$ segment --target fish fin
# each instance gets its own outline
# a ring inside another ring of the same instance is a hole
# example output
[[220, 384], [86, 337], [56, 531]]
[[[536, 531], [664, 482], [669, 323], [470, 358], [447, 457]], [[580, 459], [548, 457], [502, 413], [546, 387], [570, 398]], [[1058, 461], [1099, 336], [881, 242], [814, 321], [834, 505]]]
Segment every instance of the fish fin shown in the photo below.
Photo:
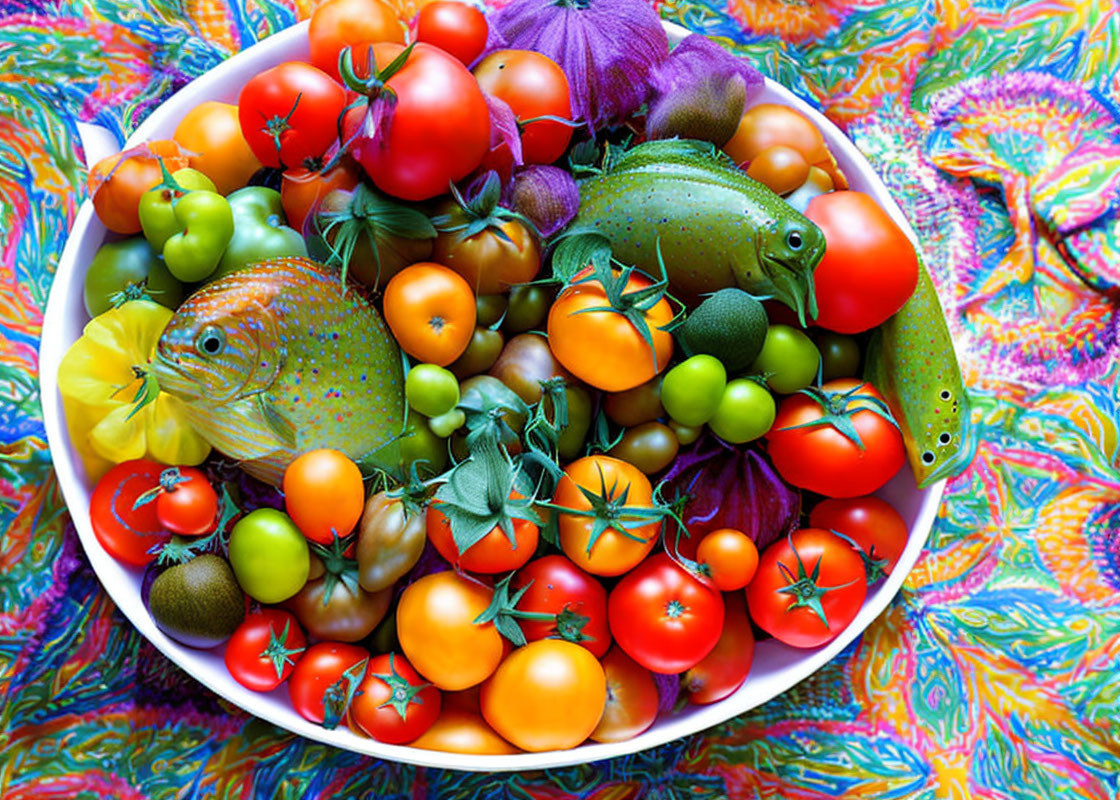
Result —
[[263, 394], [258, 394], [257, 399], [258, 408], [264, 421], [268, 427], [287, 449], [294, 451], [297, 450], [298, 430], [294, 424], [271, 404], [267, 400]]

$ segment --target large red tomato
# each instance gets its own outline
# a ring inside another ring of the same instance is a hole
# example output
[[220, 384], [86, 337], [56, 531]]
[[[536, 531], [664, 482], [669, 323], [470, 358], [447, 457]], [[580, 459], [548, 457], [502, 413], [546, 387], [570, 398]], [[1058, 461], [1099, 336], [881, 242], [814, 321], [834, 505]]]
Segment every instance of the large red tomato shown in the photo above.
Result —
[[[359, 106], [347, 112], [344, 123], [344, 142], [349, 142], [350, 152], [362, 165], [377, 187], [388, 194], [410, 201], [424, 200], [448, 192], [450, 183], [465, 177], [480, 164], [490, 147], [490, 118], [487, 103], [475, 79], [461, 62], [437, 47], [418, 42], [413, 48], [403, 66], [385, 82], [385, 88], [367, 90], [372, 94], [389, 89], [397, 99], [377, 130], [366, 130], [367, 110]], [[382, 70], [405, 49], [398, 44], [377, 44], [372, 49], [377, 67]], [[364, 75], [365, 54], [355, 54], [356, 71]], [[352, 88], [360, 87], [360, 81], [347, 81]]]
[[873, 584], [883, 576], [890, 574], [906, 546], [909, 534], [906, 523], [895, 509], [885, 501], [874, 496], [839, 499], [827, 499], [816, 506], [810, 516], [810, 526], [838, 532], [851, 538], [861, 549], [865, 564], [868, 584]]
[[558, 615], [556, 622], [520, 619], [519, 624], [528, 642], [550, 637], [563, 638], [581, 645], [601, 659], [611, 644], [607, 615], [607, 593], [599, 582], [562, 555], [548, 555], [533, 561], [517, 572], [512, 582], [512, 590], [528, 587], [517, 606], [520, 611]]
[[[838, 379], [824, 384], [817, 395], [800, 393], [788, 396], [782, 401], [773, 425], [767, 436], [769, 457], [782, 478], [792, 485], [831, 497], [851, 497], [875, 492], [894, 476], [905, 462], [905, 451], [901, 433], [889, 413], [881, 395], [871, 384], [854, 379]], [[841, 428], [851, 425], [847, 434]]]
[[816, 196], [809, 204], [806, 216], [820, 227], [825, 236], [826, 251], [814, 274], [818, 311], [816, 322], [819, 326], [842, 333], [857, 333], [879, 325], [901, 308], [913, 293], [917, 285], [919, 264], [913, 244], [893, 220], [871, 196], [857, 191], [838, 191]]
[[746, 590], [751, 618], [762, 628], [779, 640], [794, 647], [811, 648], [827, 643], [847, 627], [857, 614], [866, 596], [865, 572], [860, 554], [847, 542], [829, 531], [809, 528], [799, 530], [771, 545], [761, 556], [758, 571]]
[[156, 504], [148, 503], [135, 507], [137, 499], [160, 485], [160, 477], [166, 466], [147, 460], [132, 460], [116, 465], [99, 481], [90, 498], [90, 517], [95, 536], [108, 553], [118, 560], [133, 566], [144, 566], [154, 559], [153, 548], [170, 540], [171, 533], [166, 531], [158, 518]]
[[724, 603], [721, 595], [703, 584], [679, 566], [666, 553], [659, 553], [647, 559], [620, 580], [609, 596], [608, 609], [611, 632], [619, 646], [637, 662], [653, 672], [671, 674], [682, 672], [696, 665], [714, 648], [720, 636], [724, 620]]

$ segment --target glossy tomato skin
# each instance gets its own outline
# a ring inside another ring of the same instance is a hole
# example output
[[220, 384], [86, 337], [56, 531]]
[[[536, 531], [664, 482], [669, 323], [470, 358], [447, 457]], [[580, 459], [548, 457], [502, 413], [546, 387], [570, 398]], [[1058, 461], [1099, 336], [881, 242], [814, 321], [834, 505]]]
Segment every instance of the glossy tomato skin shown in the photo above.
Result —
[[303, 166], [294, 167], [285, 171], [281, 181], [281, 201], [288, 226], [301, 233], [305, 232], [309, 214], [313, 212], [327, 195], [336, 190], [348, 191], [354, 189], [361, 180], [361, 169], [353, 159], [344, 155], [335, 166], [328, 170], [310, 169]]
[[465, 351], [474, 333], [477, 314], [475, 298], [468, 283], [456, 272], [438, 263], [422, 262], [407, 267], [394, 275], [385, 288], [384, 311], [386, 322], [404, 351], [418, 360], [442, 366], [448, 366]]
[[[513, 285], [530, 282], [537, 276], [541, 262], [540, 249], [535, 236], [519, 220], [507, 220], [498, 230], [488, 229], [468, 236], [464, 230], [440, 232], [435, 240], [432, 259], [451, 268], [464, 277], [476, 295], [490, 295], [509, 291]], [[449, 211], [454, 220], [456, 213]]]
[[567, 385], [574, 385], [578, 382], [555, 358], [545, 337], [534, 333], [522, 333], [510, 339], [490, 369], [488, 374], [500, 380], [530, 406], [542, 399], [542, 382], [554, 378], [562, 378]]
[[[577, 274], [577, 281], [561, 292], [549, 312], [547, 327], [550, 347], [558, 360], [577, 377], [594, 387], [609, 392], [620, 392], [637, 387], [668, 367], [673, 350], [673, 336], [664, 330], [674, 315], [669, 302], [662, 298], [644, 313], [653, 345], [652, 351], [643, 336], [626, 317], [613, 311], [595, 310], [610, 305], [602, 284], [597, 280], [588, 278], [590, 269]], [[624, 293], [634, 292], [649, 286], [650, 280], [636, 273], [628, 279]]]
[[562, 555], [547, 555], [531, 562], [516, 573], [511, 584], [512, 590], [528, 587], [518, 604], [520, 610], [537, 613], [558, 614], [567, 611], [568, 615], [587, 618], [581, 627], [565, 626], [563, 631], [558, 631], [555, 623], [536, 620], [518, 620], [527, 641], [534, 641], [559, 635], [570, 640], [574, 637], [580, 645], [597, 657], [603, 657], [611, 643], [607, 614], [607, 593], [601, 583]]
[[319, 577], [308, 581], [295, 595], [286, 601], [285, 605], [295, 613], [310, 634], [320, 639], [344, 642], [357, 642], [370, 635], [385, 616], [391, 603], [392, 589], [387, 589], [377, 592], [367, 592], [359, 585], [352, 588], [342, 580], [329, 583], [326, 577]]
[[621, 579], [609, 595], [608, 608], [611, 632], [619, 646], [638, 663], [653, 672], [671, 674], [682, 672], [696, 665], [715, 647], [723, 627], [724, 607], [722, 596], [689, 574], [663, 552], [650, 557]]
[[181, 120], [174, 133], [174, 139], [185, 151], [196, 153], [190, 157], [190, 166], [206, 175], [214, 182], [218, 192], [225, 195], [248, 184], [249, 179], [262, 166], [247, 143], [241, 130], [237, 106], [208, 100], [196, 106]]
[[[406, 744], [416, 739], [428, 730], [439, 716], [441, 708], [441, 695], [439, 690], [427, 683], [399, 652], [375, 656], [369, 661], [359, 692], [352, 701], [349, 713], [350, 726], [378, 741], [393, 744]], [[399, 702], [404, 711], [404, 715], [395, 707]]]
[[607, 685], [607, 698], [602, 719], [589, 737], [596, 742], [619, 742], [631, 739], [647, 730], [656, 720], [659, 704], [659, 695], [656, 684], [650, 672], [632, 659], [621, 649], [615, 645], [601, 660]]
[[175, 141], [159, 140], [146, 143], [144, 151], [128, 151], [105, 157], [96, 163], [89, 173], [87, 184], [98, 219], [110, 230], [122, 234], [139, 234], [142, 229], [139, 217], [139, 202], [142, 195], [160, 183], [162, 174], [158, 163], [161, 158], [170, 173], [189, 166], [189, 160]]
[[289, 677], [307, 646], [306, 636], [295, 617], [288, 611], [266, 607], [249, 614], [227, 642], [224, 658], [228, 670], [237, 681], [253, 691], [266, 692], [273, 690]]
[[[473, 76], [457, 59], [436, 47], [419, 42], [413, 48], [403, 68], [386, 82], [397, 98], [387, 135], [376, 142], [358, 138], [353, 143], [350, 150], [380, 191], [408, 201], [421, 201], [446, 193], [451, 182], [462, 179], [478, 166], [490, 148], [490, 113], [482, 92]], [[377, 65], [383, 68], [405, 49], [398, 44], [378, 44], [373, 49]], [[344, 122], [345, 142], [357, 132], [365, 112], [360, 106], [347, 113]]]
[[238, 112], [242, 133], [254, 155], [263, 165], [271, 167], [294, 167], [323, 156], [337, 137], [336, 127], [322, 122], [336, 119], [346, 104], [345, 90], [326, 73], [306, 63], [293, 61], [283, 63], [258, 74], [247, 82], [239, 95]]
[[901, 308], [915, 291], [919, 267], [915, 248], [904, 232], [871, 196], [857, 191], [838, 191], [817, 196], [810, 201], [806, 216], [820, 227], [825, 236], [826, 251], [813, 275], [818, 303], [817, 325], [841, 333], [858, 333], [879, 325]]
[[308, 30], [310, 45], [310, 63], [336, 80], [341, 80], [338, 69], [340, 53], [347, 46], [354, 50], [354, 58], [370, 44], [385, 42], [403, 44], [405, 40], [405, 29], [395, 9], [388, 3], [377, 0], [327, 0], [318, 6], [312, 14]]
[[478, 713], [458, 708], [445, 708], [431, 727], [420, 737], [411, 743], [413, 747], [429, 750], [467, 754], [492, 755], [514, 754], [520, 751], [497, 734]]
[[[325, 718], [324, 693], [334, 684], [344, 677], [344, 673], [358, 666], [364, 660], [369, 658], [369, 653], [363, 648], [350, 644], [335, 642], [320, 642], [309, 647], [297, 664], [288, 681], [290, 699], [297, 712], [309, 721], [322, 724]], [[361, 680], [361, 674], [357, 674], [356, 680]]]
[[724, 592], [729, 592], [744, 588], [750, 581], [757, 570], [759, 555], [753, 540], [740, 531], [733, 529], [725, 528], [713, 531], [703, 536], [698, 545], [695, 560], [704, 565], [717, 588]]
[[[427, 508], [427, 538], [445, 560], [462, 570], [487, 574], [505, 572], [520, 568], [535, 554], [539, 538], [539, 528], [532, 521], [516, 518], [512, 520], [514, 539], [512, 543], [499, 525], [461, 554], [454, 540], [449, 519], [441, 510], [436, 501]], [[516, 499], [523, 496], [515, 491], [510, 495]]]
[[218, 519], [219, 505], [217, 494], [203, 473], [193, 467], [178, 467], [179, 480], [168, 490], [161, 491], [155, 502], [158, 520], [165, 528], [173, 533], [189, 536], [198, 536], [209, 532], [214, 529]]
[[[553, 511], [560, 514], [558, 522], [561, 548], [572, 562], [589, 573], [600, 576], [618, 576], [633, 568], [647, 556], [656, 544], [661, 530], [661, 523], [657, 520], [627, 530], [629, 537], [609, 527], [592, 543], [594, 518]], [[634, 465], [608, 456], [596, 455], [575, 460], [564, 469], [565, 474], [558, 483], [553, 502], [564, 507], [582, 511], [591, 510], [591, 504], [580, 488], [598, 493], [606, 486], [609, 499], [620, 501], [625, 492], [628, 507], [648, 507], [652, 500], [652, 487], [647, 477]]]
[[[823, 410], [818, 402], [803, 394], [795, 394], [783, 399], [767, 439], [769, 456], [782, 478], [793, 485], [830, 497], [852, 497], [871, 493], [879, 489], [895, 475], [905, 462], [905, 448], [898, 428], [871, 410], [858, 406], [851, 418], [864, 449], [829, 424], [799, 429], [794, 426], [822, 419]], [[859, 393], [882, 400], [882, 395], [870, 384], [854, 379], [840, 379], [823, 384], [825, 392], [842, 392], [860, 386]]]
[[458, 0], [435, 0], [424, 5], [418, 13], [412, 26], [415, 40], [431, 44], [444, 50], [468, 67], [482, 52], [488, 37], [488, 25], [484, 14], [478, 9]]
[[843, 499], [827, 499], [818, 504], [810, 514], [810, 526], [838, 532], [854, 540], [863, 552], [869, 585], [875, 583], [882, 575], [890, 575], [907, 544], [909, 531], [905, 522], [896, 510], [886, 501], [874, 496], [865, 496]]
[[90, 519], [95, 536], [108, 553], [116, 559], [132, 566], [145, 566], [156, 557], [149, 550], [170, 540], [170, 534], [159, 521], [154, 503], [149, 503], [133, 508], [139, 496], [159, 486], [160, 476], [166, 467], [153, 461], [140, 459], [124, 462], [115, 466], [100, 479], [90, 498]]
[[[546, 115], [571, 120], [571, 112], [569, 84], [566, 75], [556, 62], [541, 53], [528, 50], [499, 50], [487, 56], [472, 70], [483, 90], [507, 103], [520, 123]], [[541, 120], [524, 125], [521, 140], [524, 163], [529, 164], [549, 164], [555, 161], [564, 153], [571, 139], [573, 127], [553, 120]]]
[[601, 719], [606, 699], [606, 684], [604, 672], [597, 659], [584, 648], [567, 641], [545, 639], [530, 643], [512, 652], [482, 686], [480, 700], [483, 717], [504, 738], [520, 748], [532, 752], [572, 748], [586, 740]]
[[[820, 646], [832, 640], [850, 624], [860, 609], [866, 596], [866, 576], [861, 556], [849, 543], [828, 531], [807, 527], [777, 541], [763, 552], [756, 575], [746, 590], [750, 616], [762, 628], [779, 640], [793, 647], [808, 648]], [[825, 592], [819, 599], [827, 625], [809, 605], [794, 605], [800, 601], [790, 592], [782, 592], [800, 576], [799, 559], [805, 576], [811, 576], [819, 568], [815, 583]]]
[[747, 615], [744, 595], [738, 591], [725, 595], [725, 613], [723, 629], [716, 645], [705, 658], [686, 672], [682, 679], [682, 687], [687, 694], [689, 702], [695, 704], [708, 704], [720, 701], [734, 692], [744, 683], [752, 665], [755, 645], [753, 632]]
[[362, 515], [365, 499], [365, 489], [360, 470], [350, 458], [340, 451], [324, 448], [307, 452], [294, 459], [285, 471], [282, 486], [287, 512], [301, 532], [310, 540], [325, 545], [331, 544], [336, 536], [343, 539], [354, 529]]

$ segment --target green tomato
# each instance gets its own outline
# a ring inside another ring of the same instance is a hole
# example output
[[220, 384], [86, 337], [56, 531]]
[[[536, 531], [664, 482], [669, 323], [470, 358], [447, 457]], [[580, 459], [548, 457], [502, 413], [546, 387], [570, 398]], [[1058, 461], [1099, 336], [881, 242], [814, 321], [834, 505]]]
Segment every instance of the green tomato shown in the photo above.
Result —
[[428, 419], [428, 426], [435, 435], [441, 438], [446, 439], [465, 424], [466, 418], [465, 413], [461, 410], [457, 409], [453, 409], [443, 414]]
[[180, 198], [191, 192], [197, 190], [216, 192], [215, 184], [204, 174], [191, 168], [183, 168], [170, 175], [165, 172], [163, 181], [142, 195], [139, 202], [138, 211], [141, 227], [146, 238], [157, 252], [161, 251], [169, 238], [182, 230], [182, 225], [177, 218], [174, 208]]
[[551, 304], [551, 298], [546, 290], [538, 285], [516, 285], [511, 289], [507, 311], [502, 327], [508, 332], [517, 333], [540, 329], [544, 321]]
[[807, 387], [813, 383], [817, 376], [820, 363], [820, 354], [813, 342], [804, 332], [788, 325], [776, 324], [769, 327], [762, 349], [752, 366], [752, 372], [763, 375], [772, 390], [782, 394], [791, 394]]
[[417, 463], [418, 474], [424, 477], [432, 477], [443, 472], [448, 464], [447, 443], [431, 430], [425, 418], [415, 413], [410, 413], [402, 436], [399, 442], [399, 455], [397, 467], [402, 477], [409, 476], [412, 463]]
[[[568, 412], [568, 425], [560, 431], [557, 444], [557, 452], [562, 459], [569, 460], [576, 458], [582, 450], [592, 423], [593, 404], [591, 396], [586, 390], [579, 386], [570, 385], [565, 387]], [[551, 401], [546, 400], [549, 414], [551, 419]]]
[[607, 454], [613, 457], [618, 458], [635, 466], [645, 474], [650, 475], [660, 471], [669, 465], [677, 455], [680, 443], [673, 430], [662, 422], [652, 421], [627, 429], [620, 440]]
[[671, 418], [686, 426], [699, 426], [708, 421], [716, 409], [727, 382], [726, 370], [723, 364], [712, 355], [700, 354], [691, 357], [667, 372], [662, 381], [660, 392], [660, 402]]
[[127, 295], [143, 290], [153, 300], [170, 309], [175, 310], [182, 300], [182, 285], [171, 274], [144, 237], [136, 236], [125, 240], [104, 244], [98, 250], [90, 264], [84, 281], [84, 299], [87, 312], [92, 318], [113, 307], [115, 294]]
[[675, 434], [680, 445], [685, 446], [692, 444], [699, 438], [703, 431], [703, 426], [685, 426], [675, 420], [669, 419], [669, 426]]
[[476, 300], [476, 323], [479, 327], [488, 328], [498, 322], [506, 312], [508, 300], [504, 294], [490, 294], [488, 295], [477, 295]]
[[860, 348], [858, 343], [852, 336], [826, 331], [817, 336], [816, 344], [820, 353], [822, 364], [822, 380], [827, 382], [836, 378], [857, 376], [861, 358]]
[[233, 215], [234, 225], [233, 235], [213, 276], [214, 280], [258, 261], [287, 256], [304, 256], [308, 254], [304, 237], [286, 224], [280, 193], [273, 189], [261, 186], [249, 186], [231, 193], [227, 198]]
[[236, 523], [231, 532], [228, 546], [230, 563], [239, 584], [248, 595], [259, 602], [269, 604], [281, 602], [297, 594], [308, 580], [310, 565], [308, 541], [287, 514], [271, 508], [261, 508], [249, 513]]
[[467, 347], [464, 351], [448, 368], [455, 376], [461, 380], [483, 373], [490, 369], [500, 356], [505, 342], [502, 333], [482, 326], [477, 326]]
[[163, 257], [172, 275], [184, 282], [195, 282], [203, 280], [214, 272], [234, 232], [234, 220], [230, 204], [222, 195], [207, 190], [195, 190], [179, 198], [174, 205], [175, 218], [181, 226], [180, 231], [169, 238], [163, 246]]
[[435, 364], [424, 363], [413, 366], [409, 371], [405, 383], [406, 398], [411, 408], [428, 417], [438, 417], [451, 411], [458, 404], [460, 397], [460, 388], [457, 378], [448, 370]]
[[719, 437], [732, 444], [742, 444], [759, 438], [768, 432], [773, 424], [776, 413], [776, 403], [768, 390], [751, 379], [735, 379], [727, 384], [715, 413], [708, 422], [709, 427]]

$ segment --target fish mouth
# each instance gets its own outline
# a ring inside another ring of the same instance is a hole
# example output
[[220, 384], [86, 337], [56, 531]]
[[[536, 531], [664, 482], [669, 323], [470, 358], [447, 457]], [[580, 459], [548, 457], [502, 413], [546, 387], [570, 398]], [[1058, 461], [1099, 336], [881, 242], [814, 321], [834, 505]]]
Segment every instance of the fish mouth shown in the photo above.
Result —
[[201, 398], [204, 394], [202, 384], [177, 363], [177, 361], [163, 352], [162, 345], [157, 345], [155, 356], [152, 365], [159, 383], [160, 390], [184, 400], [192, 400]]
[[[764, 256], [763, 260], [769, 280], [774, 289], [774, 297], [782, 302], [796, 312], [802, 327], [816, 319], [818, 312], [818, 308], [813, 277], [813, 270], [820, 259], [808, 261], [813, 265], [806, 273], [803, 268], [805, 262], [801, 260], [792, 263], [773, 257]], [[819, 249], [823, 256], [823, 246]]]

